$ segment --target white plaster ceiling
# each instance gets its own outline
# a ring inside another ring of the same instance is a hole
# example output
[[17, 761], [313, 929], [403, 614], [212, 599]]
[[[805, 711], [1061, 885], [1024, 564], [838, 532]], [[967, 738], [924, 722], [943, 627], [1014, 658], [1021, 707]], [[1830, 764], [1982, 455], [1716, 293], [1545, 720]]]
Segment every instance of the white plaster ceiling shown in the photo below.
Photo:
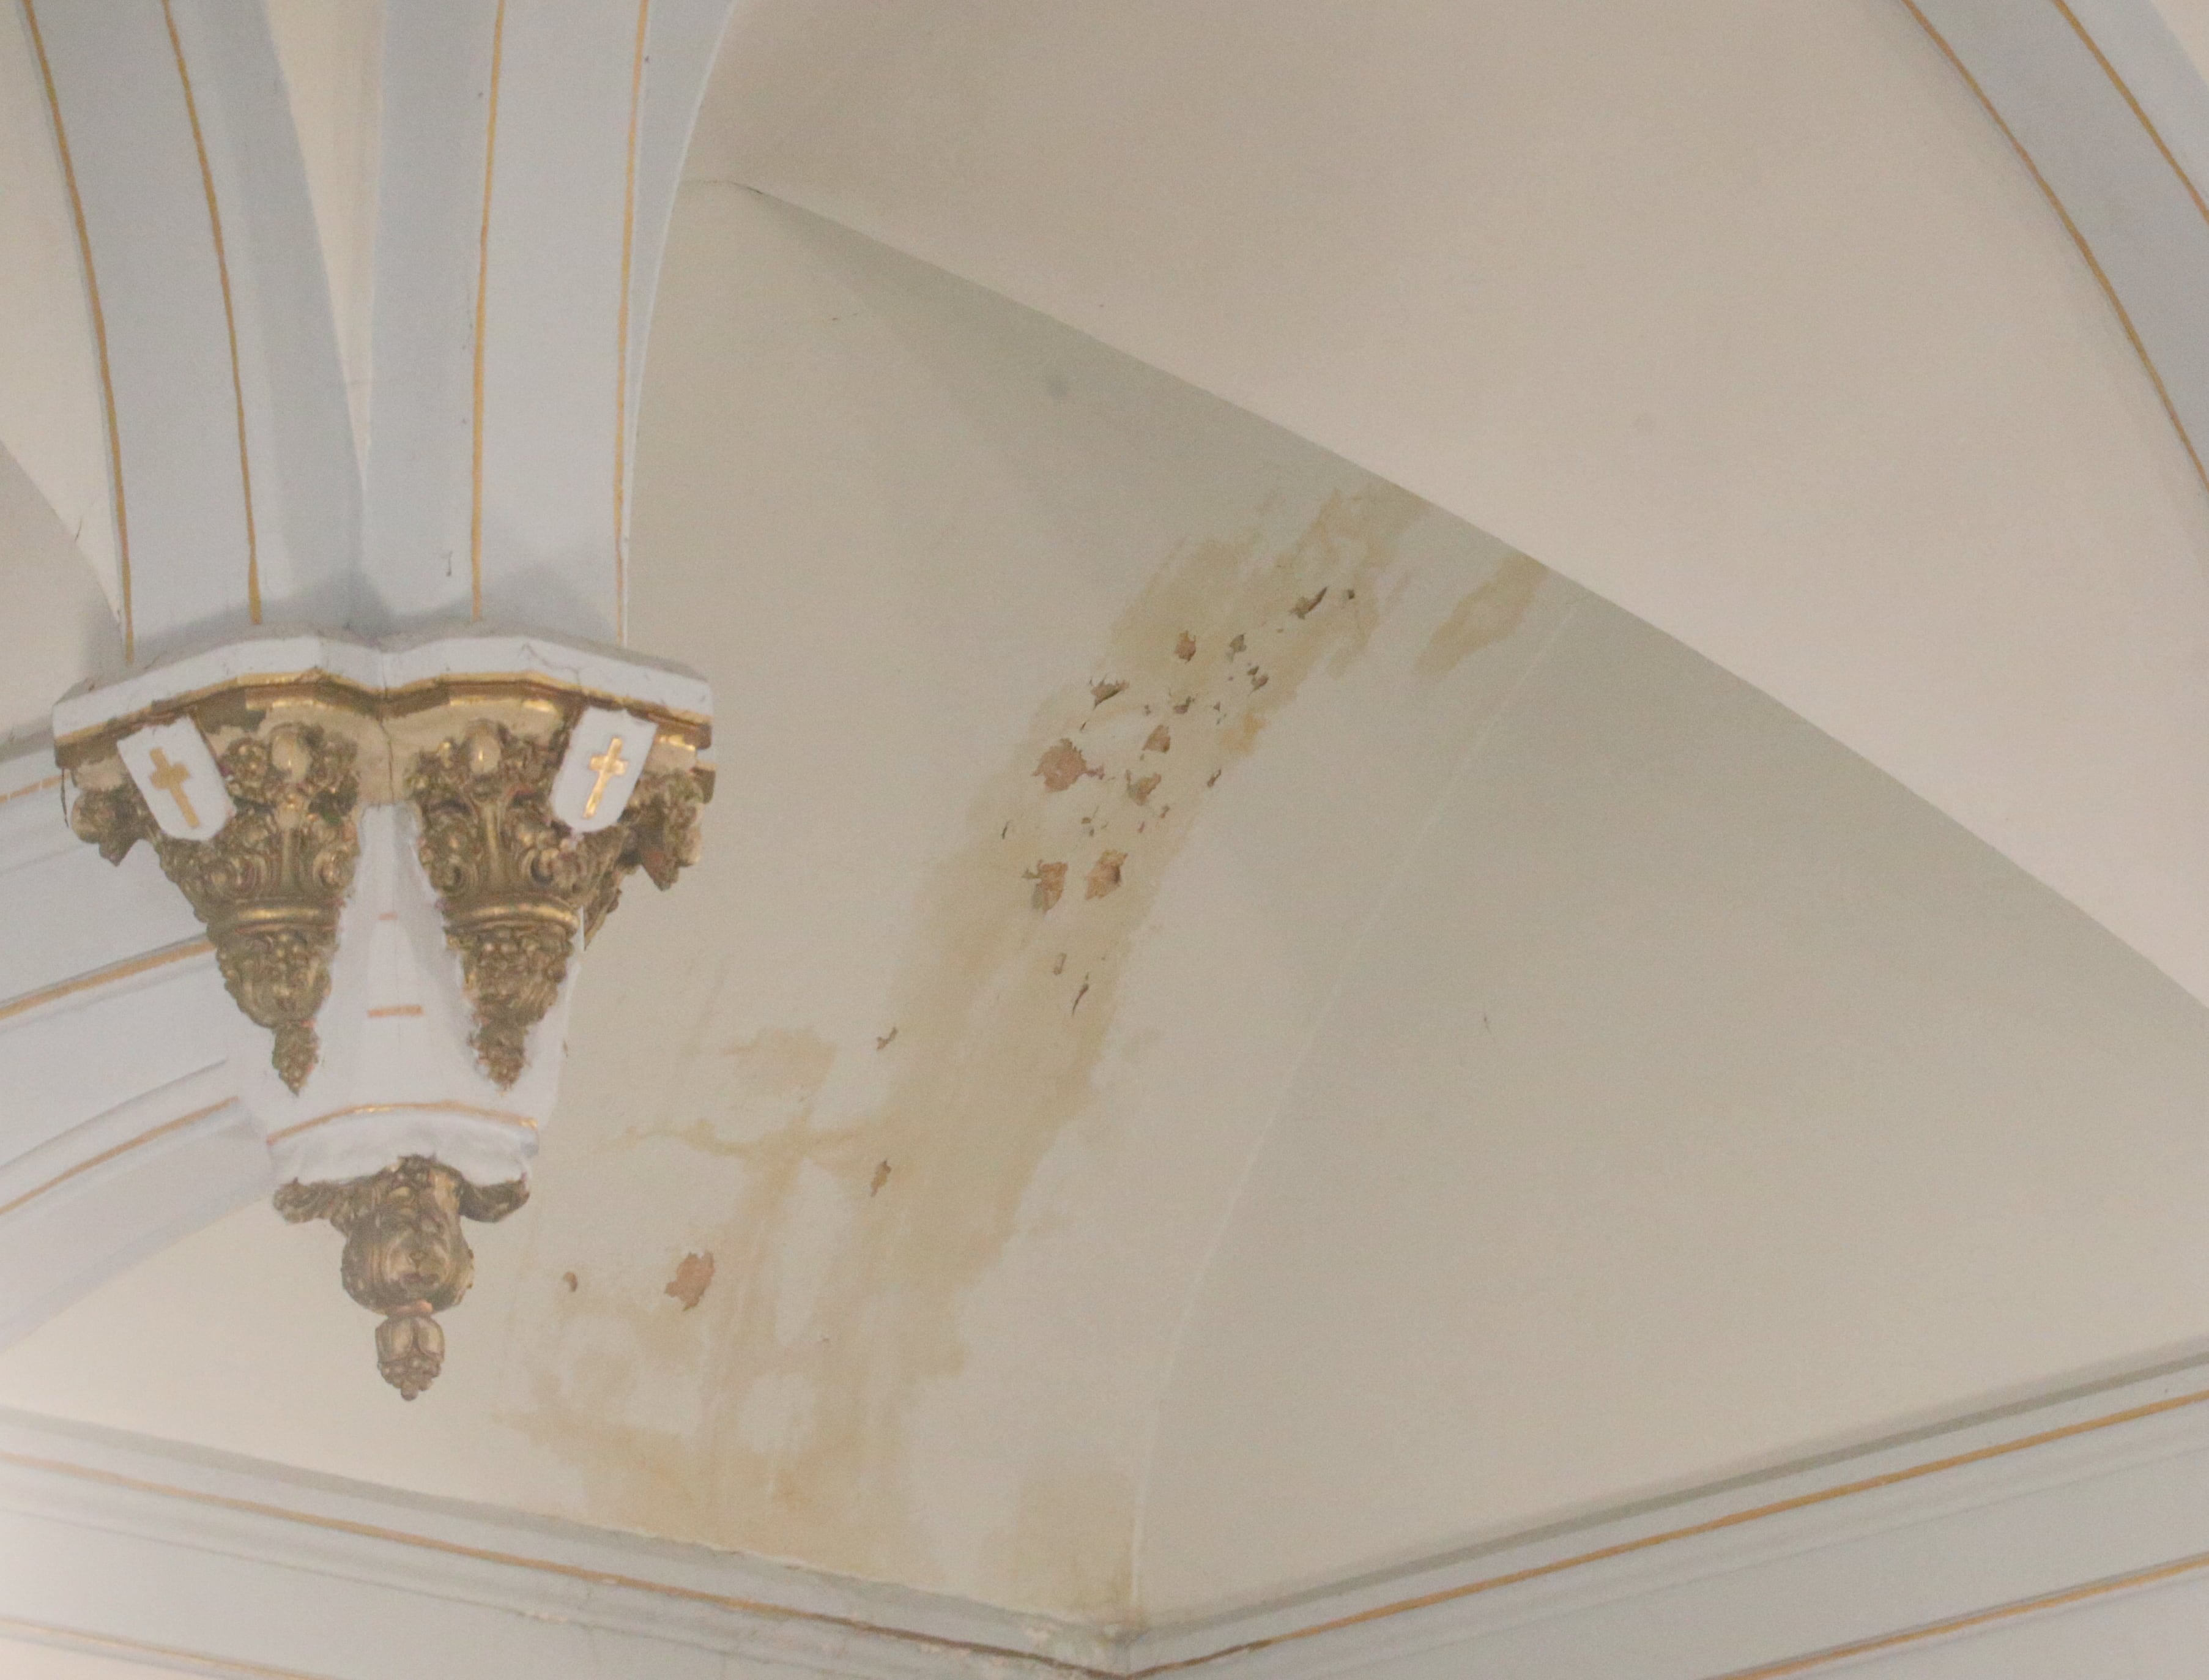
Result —
[[1757, 684], [1947, 810], [2209, 998], [2209, 780], [2150, 768], [2188, 761], [2209, 722], [2209, 497], [2108, 296], [2012, 145], [1909, 9], [1893, 1], [1515, 4], [1402, 0], [1367, 6], [1032, 8], [1003, 0], [816, 13], [804, 0], [761, 0], [737, 12], [693, 169], [773, 193], [1002, 292], [1317, 441], [1508, 540]]
[[[1108, 1622], [1250, 1600], [2148, 1361], [2204, 1337], [2209, 1017], [2148, 959], [2197, 987], [2202, 583], [2204, 493], [2104, 299], [2020, 166], [1899, 7], [1391, 6], [1267, 11], [758, 4], [740, 9], [680, 204], [657, 308], [638, 455], [630, 635], [714, 681], [721, 778], [704, 864], [664, 900], [638, 886], [593, 954], [532, 1206], [491, 1231], [438, 1386], [405, 1407], [375, 1377], [366, 1319], [336, 1292], [334, 1235], [248, 1207], [123, 1275], [0, 1358], [0, 1401], [391, 1483]], [[58, 540], [21, 497], [0, 503], [13, 556]]]

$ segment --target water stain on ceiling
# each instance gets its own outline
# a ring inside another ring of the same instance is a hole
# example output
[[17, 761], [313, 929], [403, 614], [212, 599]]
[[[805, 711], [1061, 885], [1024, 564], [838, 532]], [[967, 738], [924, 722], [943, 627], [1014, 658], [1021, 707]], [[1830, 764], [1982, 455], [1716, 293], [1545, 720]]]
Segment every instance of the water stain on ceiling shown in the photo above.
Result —
[[[1174, 860], [1228, 771], [1254, 751], [1315, 671], [1357, 659], [1380, 620], [1401, 535], [1427, 509], [1416, 497], [1375, 481], [1326, 501], [1300, 534], [1269, 551], [1254, 537], [1195, 544], [1165, 566], [1120, 617], [1089, 670], [1071, 671], [968, 808], [966, 840], [931, 870], [894, 994], [894, 1032], [843, 1047], [796, 1023], [726, 1045], [707, 1112], [631, 1125], [583, 1159], [548, 1158], [545, 1172], [619, 1173], [636, 1151], [677, 1145], [731, 1189], [711, 1230], [688, 1225], [664, 1243], [662, 1295], [553, 1290], [543, 1334], [521, 1340], [512, 1421], [573, 1472], [596, 1520], [873, 1575], [924, 1575], [902, 1472], [904, 1413], [917, 1389], [960, 1368], [958, 1303], [1013, 1238], [1036, 1167], [1085, 1104], [1116, 1015], [1124, 963]], [[1053, 1602], [1111, 1614], [1128, 1602], [1132, 1494], [1121, 1472], [1092, 1461], [1038, 1470], [1016, 1549], [1054, 1556]], [[885, 1064], [886, 1093], [860, 1113], [829, 1112], [822, 1095], [840, 1056], [860, 1052]], [[539, 1268], [581, 1269], [550, 1219], [540, 1225]], [[631, 1230], [594, 1239], [650, 1248], [652, 1234]]]

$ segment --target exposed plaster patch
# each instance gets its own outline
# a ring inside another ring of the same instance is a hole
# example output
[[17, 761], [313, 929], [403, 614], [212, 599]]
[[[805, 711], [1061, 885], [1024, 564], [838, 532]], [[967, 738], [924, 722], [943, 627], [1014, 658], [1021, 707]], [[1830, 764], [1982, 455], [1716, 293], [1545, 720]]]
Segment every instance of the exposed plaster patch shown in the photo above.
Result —
[[1032, 901], [1034, 908], [1047, 912], [1056, 905], [1062, 896], [1068, 866], [1063, 861], [1039, 861], [1022, 877], [1034, 882]]
[[[1145, 741], [1142, 750], [1146, 753], [1165, 753], [1170, 751], [1171, 745], [1171, 736], [1167, 726], [1161, 724], [1154, 728]], [[1177, 710], [1184, 708], [1188, 703], [1185, 700]]]
[[694, 1309], [700, 1304], [714, 1277], [715, 1263], [711, 1251], [687, 1253], [678, 1264], [674, 1276], [664, 1288], [666, 1295], [679, 1301], [686, 1312]]
[[1086, 880], [1086, 900], [1096, 900], [1107, 896], [1117, 889], [1122, 882], [1122, 870], [1128, 855], [1124, 851], [1107, 850], [1099, 856], [1089, 872]]
[[1509, 554], [1488, 580], [1466, 595], [1433, 635], [1415, 662], [1416, 672], [1432, 679], [1446, 674], [1469, 654], [1504, 639], [1516, 630], [1534, 601], [1549, 569], [1523, 554]]
[[1176, 657], [1185, 663], [1193, 660], [1199, 648], [1195, 637], [1185, 631], [1178, 636], [1175, 648]]
[[1043, 751], [1033, 774], [1043, 780], [1046, 788], [1054, 793], [1067, 791], [1085, 776], [1098, 776], [1103, 772], [1091, 766], [1069, 738], [1062, 738]]

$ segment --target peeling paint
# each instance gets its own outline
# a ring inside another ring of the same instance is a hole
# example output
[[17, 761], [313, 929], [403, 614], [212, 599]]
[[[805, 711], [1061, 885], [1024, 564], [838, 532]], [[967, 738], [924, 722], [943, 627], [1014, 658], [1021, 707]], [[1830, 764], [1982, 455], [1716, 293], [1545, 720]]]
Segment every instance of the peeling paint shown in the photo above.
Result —
[[1102, 771], [1090, 765], [1082, 753], [1069, 738], [1062, 737], [1042, 753], [1032, 774], [1043, 780], [1047, 789], [1054, 793], [1066, 791], [1084, 777], [1102, 775]]
[[1122, 883], [1122, 870], [1128, 855], [1124, 851], [1109, 850], [1100, 855], [1088, 873], [1085, 897], [1088, 900], [1100, 899], [1116, 891]]
[[1165, 753], [1171, 750], [1171, 736], [1167, 726], [1160, 724], [1153, 729], [1144, 743], [1142, 750], [1144, 753]]
[[1035, 882], [1031, 901], [1036, 909], [1047, 912], [1059, 901], [1063, 893], [1068, 865], [1062, 861], [1039, 861], [1022, 877]]
[[688, 1311], [698, 1306], [714, 1278], [715, 1263], [711, 1251], [687, 1253], [678, 1264], [674, 1276], [665, 1287], [665, 1294], [682, 1303], [683, 1310]]
[[[1293, 540], [1269, 551], [1254, 536], [1190, 545], [1143, 587], [1089, 662], [1041, 701], [969, 804], [965, 831], [931, 865], [888, 1002], [901, 1050], [824, 1099], [837, 1048], [803, 1026], [757, 1033], [719, 1047], [706, 1103], [663, 1116], [646, 1114], [584, 1170], [610, 1173], [619, 1149], [695, 1149], [729, 1187], [726, 1204], [681, 1237], [726, 1277], [677, 1316], [602, 1284], [555, 1319], [523, 1351], [506, 1414], [570, 1477], [587, 1520], [926, 1586], [948, 1566], [930, 1554], [906, 1469], [906, 1415], [917, 1397], [962, 1370], [961, 1304], [1022, 1230], [1023, 1198], [1056, 1141], [1087, 1110], [1115, 1021], [1126, 959], [1225, 772], [1252, 752], [1309, 677], [1357, 658], [1380, 618], [1377, 610], [1296, 611], [1377, 588], [1425, 503], [1379, 482], [1331, 497]], [[1032, 1602], [1066, 1612], [1125, 1613], [1133, 1514], [1127, 1483], [1109, 1463], [1032, 1469], [1007, 1548]], [[1086, 777], [1147, 786], [1140, 831], [1129, 803], [1062, 798]], [[1198, 647], [1237, 649], [1261, 633], [1269, 649], [1262, 688], [1231, 657], [1195, 661]], [[1144, 709], [1201, 704], [1216, 723], [1167, 738]], [[610, 1252], [650, 1251], [659, 1234], [640, 1230], [605, 1237]], [[1089, 859], [1083, 897], [1066, 898], [1068, 859]], [[1099, 701], [1090, 674], [1102, 669], [1123, 686]]]

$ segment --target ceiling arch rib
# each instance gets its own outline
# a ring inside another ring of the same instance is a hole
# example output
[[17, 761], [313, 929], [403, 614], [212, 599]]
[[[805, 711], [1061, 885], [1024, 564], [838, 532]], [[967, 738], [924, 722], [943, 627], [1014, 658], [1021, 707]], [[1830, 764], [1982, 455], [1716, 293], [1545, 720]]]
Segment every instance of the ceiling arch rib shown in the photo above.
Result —
[[1988, 0], [1917, 0], [1912, 10], [1997, 119], [2056, 206], [2120, 318], [2199, 473], [2209, 436], [2209, 207], [2197, 182], [2209, 157], [2209, 91], [2149, 0], [2050, 0], [2027, 5], [1988, 3]]
[[630, 451], [651, 294], [683, 153], [729, 0], [636, 0], [629, 4], [509, 7], [497, 0], [389, 11], [382, 38], [382, 133], [364, 574], [368, 583], [354, 623], [373, 632], [460, 617], [488, 618], [614, 641], [624, 635], [625, 547]]
[[271, 609], [341, 612], [357, 492], [320, 260], [274, 52], [259, 7], [200, 7], [188, 0], [117, 8], [39, 6], [23, 7], [77, 221], [107, 416], [122, 612], [128, 653], [140, 658], [261, 619]]
[[[2093, 53], [2054, 4], [1928, 6], [1973, 67], [1983, 46], [2011, 56], [2016, 74], [1981, 78], [2015, 133], [2062, 137], [2042, 172], [2086, 238], [2131, 218], [2130, 245], [2092, 248], [2124, 316], [1984, 106], [1900, 0], [1787, 9], [1731, 0], [1670, 5], [1305, 7], [1291, 30], [1269, 9], [1125, 8], [1073, 21], [980, 3], [918, 23], [894, 11], [803, 27], [804, 7], [767, 0], [737, 14], [691, 172], [779, 196], [1038, 308], [1378, 471], [1534, 555], [1748, 678], [1946, 810], [2209, 999], [2209, 786], [2156, 768], [2193, 762], [2209, 728], [2209, 499], [2172, 415], [2199, 407], [2193, 352], [2162, 357], [2204, 308], [2200, 214]], [[2110, 53], [2158, 54], [2163, 84], [2199, 88], [2190, 64], [2139, 29]], [[2128, 340], [2127, 319], [2153, 356], [2163, 390]]]

